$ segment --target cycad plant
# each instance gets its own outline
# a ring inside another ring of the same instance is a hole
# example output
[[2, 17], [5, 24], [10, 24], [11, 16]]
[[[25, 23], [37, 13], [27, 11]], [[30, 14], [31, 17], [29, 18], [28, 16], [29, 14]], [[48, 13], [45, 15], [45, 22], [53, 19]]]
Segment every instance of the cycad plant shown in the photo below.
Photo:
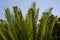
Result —
[[5, 12], [6, 20], [0, 20], [0, 40], [53, 40], [54, 38], [52, 34], [53, 34], [53, 29], [55, 24], [57, 20], [57, 17], [53, 16], [51, 12], [52, 10], [52, 8], [49, 8], [51, 9], [47, 12], [43, 12], [43, 14], [41, 18], [41, 20], [40, 18], [38, 22], [39, 9], [37, 8], [36, 7], [36, 3], [34, 2], [33, 1], [32, 6], [28, 11], [28, 13], [24, 19], [24, 15], [23, 17], [22, 12], [17, 6], [13, 7], [13, 14], [11, 14], [9, 8], [5, 8]]

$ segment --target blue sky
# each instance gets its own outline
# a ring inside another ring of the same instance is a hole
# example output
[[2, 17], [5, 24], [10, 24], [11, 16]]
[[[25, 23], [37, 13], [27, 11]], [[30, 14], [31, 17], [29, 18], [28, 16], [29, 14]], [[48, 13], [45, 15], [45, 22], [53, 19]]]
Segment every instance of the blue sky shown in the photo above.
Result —
[[5, 19], [4, 12], [5, 14], [4, 9], [4, 8], [8, 7], [12, 13], [13, 8], [12, 10], [12, 7], [17, 5], [22, 11], [23, 15], [25, 16], [27, 12], [27, 10], [31, 7], [31, 3], [34, 1], [37, 2], [37, 8], [41, 9], [40, 10], [39, 14], [40, 12], [39, 16], [41, 16], [42, 12], [46, 9], [52, 7], [53, 7], [53, 9], [52, 13], [55, 15], [56, 15], [60, 16], [60, 0], [0, 0], [0, 19]]

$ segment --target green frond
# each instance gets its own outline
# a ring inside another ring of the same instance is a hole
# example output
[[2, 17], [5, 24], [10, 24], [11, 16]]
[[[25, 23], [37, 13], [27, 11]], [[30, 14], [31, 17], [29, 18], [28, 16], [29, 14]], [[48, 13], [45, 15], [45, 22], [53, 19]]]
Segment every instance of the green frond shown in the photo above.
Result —
[[[13, 13], [10, 12], [9, 8], [5, 8], [5, 14], [6, 20], [2, 20], [1, 18], [0, 23], [0, 40], [54, 40], [55, 38], [58, 40], [59, 37], [60, 35], [59, 36], [60, 31], [59, 33], [60, 29], [60, 18], [59, 17], [55, 17], [54, 14], [53, 16], [51, 12], [53, 8], [49, 8], [49, 10], [44, 12], [43, 13], [42, 17], [40, 17], [40, 19], [38, 18], [39, 14], [39, 8], [36, 8], [36, 2], [34, 2], [33, 1], [32, 6], [29, 10], [28, 8], [28, 12], [25, 18], [24, 17], [22, 13], [21, 9], [20, 9], [16, 6], [13, 7]], [[55, 34], [54, 35], [55, 30], [57, 30]], [[56, 37], [54, 36], [57, 35]], [[39, 19], [39, 23], [38, 20]], [[56, 38], [57, 36], [58, 38]], [[57, 33], [57, 34], [56, 35], [56, 33]]]

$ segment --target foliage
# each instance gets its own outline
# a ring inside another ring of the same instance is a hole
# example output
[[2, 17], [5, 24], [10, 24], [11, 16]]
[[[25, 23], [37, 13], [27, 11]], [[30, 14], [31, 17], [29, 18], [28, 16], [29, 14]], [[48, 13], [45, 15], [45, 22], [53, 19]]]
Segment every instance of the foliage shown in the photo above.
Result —
[[[39, 23], [38, 22], [39, 9], [38, 8], [36, 8], [36, 3], [34, 1], [31, 8], [28, 10], [28, 13], [24, 19], [24, 16], [22, 15], [22, 11], [17, 6], [13, 7], [13, 12], [14, 12], [14, 14], [11, 14], [9, 8], [7, 8], [5, 9], [5, 16], [6, 16], [6, 20], [0, 20], [0, 40], [54, 40], [55, 36], [51, 34], [54, 34], [55, 28], [56, 26], [60, 27], [60, 22], [59, 21], [60, 21], [60, 18], [58, 18], [55, 16], [53, 16], [51, 12], [53, 8], [50, 8], [48, 12], [43, 12], [43, 15], [42, 15], [41, 19], [39, 19]], [[59, 22], [59, 24], [57, 26], [56, 23], [58, 23]], [[58, 19], [59, 19], [59, 21], [57, 22]]]

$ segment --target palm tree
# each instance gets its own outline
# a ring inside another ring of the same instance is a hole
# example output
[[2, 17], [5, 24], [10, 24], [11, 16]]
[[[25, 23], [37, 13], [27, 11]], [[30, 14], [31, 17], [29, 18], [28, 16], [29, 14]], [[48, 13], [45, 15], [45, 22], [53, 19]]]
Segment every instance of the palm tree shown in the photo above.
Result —
[[40, 20], [39, 18], [39, 24], [38, 21], [39, 10], [40, 9], [36, 8], [36, 3], [34, 2], [33, 1], [32, 6], [28, 11], [28, 13], [25, 18], [23, 17], [22, 12], [17, 6], [13, 7], [13, 13], [15, 14], [11, 14], [9, 8], [6, 8], [5, 11], [6, 20], [2, 21], [4, 20], [0, 20], [0, 40], [53, 40], [52, 32], [53, 32], [54, 25], [57, 19], [57, 17], [53, 16], [51, 12], [52, 8], [50, 8], [48, 12], [43, 12], [43, 14], [41, 18]]

